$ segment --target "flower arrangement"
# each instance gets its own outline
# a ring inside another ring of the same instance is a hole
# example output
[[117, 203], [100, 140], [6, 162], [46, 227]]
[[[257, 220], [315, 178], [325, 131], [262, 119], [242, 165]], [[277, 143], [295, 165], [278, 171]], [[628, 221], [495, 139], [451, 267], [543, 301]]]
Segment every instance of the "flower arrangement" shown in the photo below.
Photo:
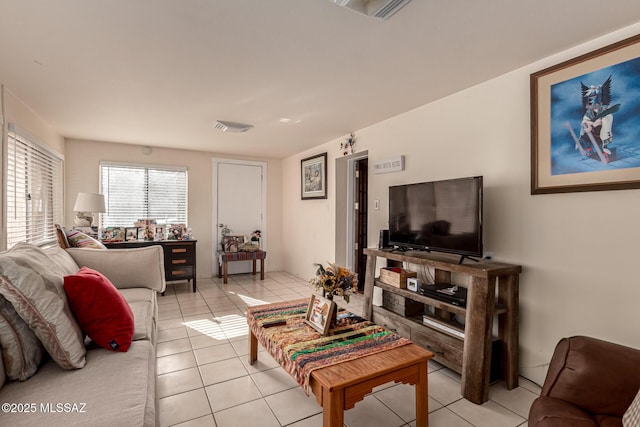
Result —
[[357, 293], [357, 275], [346, 268], [336, 266], [336, 263], [330, 263], [326, 268], [319, 264], [313, 264], [318, 267], [315, 277], [309, 281], [314, 286], [316, 290], [322, 289], [323, 294], [326, 298], [333, 299], [333, 296], [341, 296], [348, 303], [352, 294]]

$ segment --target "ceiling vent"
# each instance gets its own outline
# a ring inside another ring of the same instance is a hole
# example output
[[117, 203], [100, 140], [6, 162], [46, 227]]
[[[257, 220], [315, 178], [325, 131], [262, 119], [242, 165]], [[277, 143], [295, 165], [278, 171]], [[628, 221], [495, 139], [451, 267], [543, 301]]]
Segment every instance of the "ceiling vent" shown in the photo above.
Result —
[[387, 19], [409, 2], [411, 0], [329, 0], [341, 6], [349, 8], [363, 14], [383, 20]]
[[249, 130], [254, 126], [246, 124], [217, 120], [216, 123], [215, 128], [224, 132], [238, 133], [245, 132]]

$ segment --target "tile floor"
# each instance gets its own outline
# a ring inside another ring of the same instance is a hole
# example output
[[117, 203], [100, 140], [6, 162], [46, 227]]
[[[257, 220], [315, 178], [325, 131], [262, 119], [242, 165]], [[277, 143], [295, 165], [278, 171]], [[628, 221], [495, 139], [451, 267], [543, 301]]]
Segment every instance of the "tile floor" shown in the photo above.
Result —
[[[308, 297], [314, 290], [307, 282], [286, 273], [271, 272], [261, 281], [249, 274], [230, 277], [228, 285], [223, 285], [221, 279], [198, 280], [198, 291], [194, 294], [186, 283], [168, 284], [165, 296], [159, 297], [159, 327], [157, 351], [157, 390], [159, 397], [159, 418], [161, 426], [272, 427], [314, 427], [322, 425], [321, 409], [313, 396], [307, 397], [295, 381], [264, 351], [260, 351], [255, 365], [249, 366], [247, 360], [248, 349], [247, 324], [244, 316], [246, 307], [260, 304]], [[502, 382], [491, 386], [489, 401], [482, 405], [472, 404], [460, 396], [460, 376], [435, 362], [429, 364], [429, 419], [431, 427], [510, 427], [525, 426], [529, 408], [541, 389], [523, 378], [519, 387], [509, 392]], [[345, 426], [350, 427], [388, 427], [415, 426], [415, 399], [413, 386], [392, 384], [378, 388], [352, 409], [345, 412]], [[362, 296], [357, 296], [347, 307], [356, 314], [361, 312]], [[339, 298], [340, 306], [345, 303]]]

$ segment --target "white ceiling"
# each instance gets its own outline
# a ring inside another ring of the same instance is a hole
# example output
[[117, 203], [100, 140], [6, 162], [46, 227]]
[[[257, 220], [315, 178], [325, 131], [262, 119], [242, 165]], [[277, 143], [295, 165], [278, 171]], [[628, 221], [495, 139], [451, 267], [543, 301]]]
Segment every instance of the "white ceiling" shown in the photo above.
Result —
[[[640, 21], [640, 2], [628, 0], [483, 0], [414, 0], [386, 21], [379, 21], [324, 0], [0, 0], [0, 82], [66, 137], [279, 158], [286, 157], [396, 115], [612, 31]], [[248, 123], [255, 127], [247, 133], [222, 133], [214, 128], [216, 119]], [[280, 123], [279, 118], [290, 118], [290, 123]]]

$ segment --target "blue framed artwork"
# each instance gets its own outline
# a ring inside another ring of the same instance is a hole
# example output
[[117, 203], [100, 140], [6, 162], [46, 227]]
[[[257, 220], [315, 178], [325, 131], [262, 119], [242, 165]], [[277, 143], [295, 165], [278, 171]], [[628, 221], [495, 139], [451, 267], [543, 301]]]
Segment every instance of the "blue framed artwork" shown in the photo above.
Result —
[[638, 35], [535, 73], [531, 75], [531, 194], [539, 194], [640, 188], [640, 48], [640, 35]]

